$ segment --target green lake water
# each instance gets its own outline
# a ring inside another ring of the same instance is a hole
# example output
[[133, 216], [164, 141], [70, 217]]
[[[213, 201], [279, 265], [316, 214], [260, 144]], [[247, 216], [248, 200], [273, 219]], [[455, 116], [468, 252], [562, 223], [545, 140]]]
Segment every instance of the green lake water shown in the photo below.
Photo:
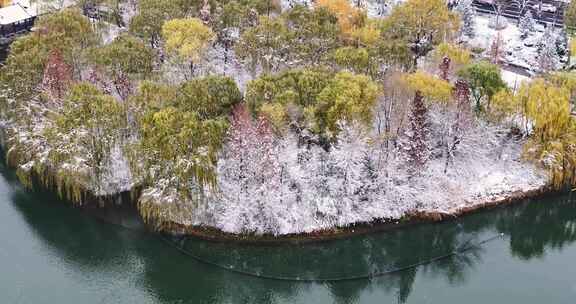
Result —
[[13, 172], [2, 167], [0, 178], [0, 303], [308, 303], [482, 303], [574, 303], [576, 295], [576, 202], [566, 195], [476, 214], [448, 223], [416, 226], [389, 233], [381, 233], [314, 245], [271, 247], [258, 247], [209, 243], [193, 240], [176, 240], [182, 248], [206, 261], [225, 267], [261, 275], [304, 279], [325, 278], [346, 278], [393, 270], [492, 239], [481, 246], [436, 262], [375, 278], [333, 282], [298, 282], [273, 280], [238, 274], [194, 259], [152, 234], [125, 228], [102, 221], [90, 214], [70, 207], [50, 194], [25, 192], [15, 179]]

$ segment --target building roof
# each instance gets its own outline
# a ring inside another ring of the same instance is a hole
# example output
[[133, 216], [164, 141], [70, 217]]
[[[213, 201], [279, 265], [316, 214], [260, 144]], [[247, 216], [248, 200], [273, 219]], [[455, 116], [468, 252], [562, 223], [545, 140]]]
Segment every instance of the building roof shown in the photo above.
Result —
[[33, 17], [20, 5], [16, 4], [17, 5], [12, 5], [4, 8], [0, 8], [0, 25], [5, 25], [12, 24], [17, 22], [26, 20]]

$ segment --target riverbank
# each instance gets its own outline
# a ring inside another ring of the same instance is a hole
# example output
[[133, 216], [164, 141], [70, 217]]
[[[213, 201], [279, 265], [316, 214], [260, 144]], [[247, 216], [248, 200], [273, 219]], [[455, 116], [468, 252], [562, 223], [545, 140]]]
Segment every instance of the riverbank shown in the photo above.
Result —
[[[7, 148], [4, 139], [1, 143], [10, 151], [7, 155], [9, 165], [16, 170], [21, 181], [30, 189], [42, 189], [59, 193], [62, 198], [67, 199], [74, 205], [95, 210], [101, 215], [114, 218], [113, 214], [104, 210], [117, 206], [132, 208], [138, 213], [148, 230], [164, 233], [183, 234], [206, 240], [215, 241], [250, 243], [292, 243], [313, 242], [346, 238], [356, 235], [399, 229], [416, 224], [449, 220], [482, 210], [515, 203], [553, 193], [547, 182], [548, 178], [541, 170], [521, 160], [521, 143], [510, 144], [500, 141], [499, 154], [508, 157], [494, 160], [491, 165], [468, 167], [468, 162], [460, 162], [456, 158], [453, 173], [439, 174], [433, 171], [442, 169], [433, 162], [427, 174], [443, 177], [432, 180], [425, 175], [420, 178], [420, 184], [412, 179], [411, 184], [403, 186], [412, 190], [398, 201], [383, 201], [370, 205], [365, 205], [362, 215], [365, 220], [351, 221], [343, 225], [333, 224], [327, 222], [312, 226], [305, 231], [279, 234], [244, 232], [232, 233], [223, 229], [215, 221], [209, 222], [206, 217], [227, 214], [213, 208], [241, 208], [241, 205], [231, 205], [220, 202], [211, 201], [203, 208], [193, 208], [194, 204], [178, 201], [176, 197], [171, 198], [150, 196], [149, 188], [139, 189], [135, 185], [130, 189], [102, 196], [96, 195], [73, 177], [65, 179], [64, 187], [58, 180], [63, 174], [54, 172], [47, 163], [39, 162], [36, 166], [44, 166], [39, 170], [27, 165], [31, 160], [26, 158], [20, 163], [17, 149], [13, 146]], [[318, 209], [312, 209], [308, 206], [310, 213], [302, 214], [304, 221], [318, 218]], [[288, 209], [283, 209], [274, 216], [283, 218], [292, 212]], [[472, 179], [464, 177], [463, 172], [474, 178], [475, 184], [464, 184]], [[399, 215], [394, 217], [378, 216], [390, 213]], [[427, 188], [422, 188], [422, 181], [426, 181]], [[499, 163], [504, 158], [506, 167]], [[390, 209], [393, 205], [403, 209]], [[442, 188], [442, 193], [432, 193]], [[194, 222], [198, 217], [203, 220]], [[302, 208], [296, 204], [294, 208]]]
[[[480, 201], [464, 201], [459, 204], [453, 204], [453, 208], [441, 212], [436, 210], [416, 210], [399, 219], [377, 219], [367, 222], [358, 222], [348, 226], [314, 231], [307, 233], [297, 233], [282, 235], [275, 235], [265, 234], [261, 235], [246, 233], [239, 234], [229, 233], [213, 227], [184, 225], [174, 222], [154, 223], [152, 219], [144, 222], [142, 214], [138, 207], [142, 191], [126, 192], [105, 197], [98, 197], [86, 190], [82, 190], [83, 204], [77, 204], [71, 203], [89, 214], [106, 222], [136, 230], [145, 229], [150, 231], [197, 238], [206, 241], [258, 245], [284, 245], [313, 243], [345, 239], [356, 236], [408, 228], [419, 224], [443, 222], [456, 220], [476, 213], [517, 204], [530, 200], [545, 198], [556, 193], [549, 185], [542, 185], [520, 191], [516, 191], [486, 198]], [[38, 176], [32, 175], [33, 189], [44, 191], [55, 191], [44, 184]]]
[[[447, 252], [475, 236], [479, 239], [505, 234], [477, 251], [414, 270], [356, 282], [310, 283], [281, 282], [239, 275], [202, 264], [172, 248], [151, 234], [135, 232], [97, 221], [51, 196], [23, 191], [13, 178], [13, 172], [2, 168], [0, 179], [0, 225], [7, 239], [0, 243], [0, 292], [5, 303], [87, 303], [134, 302], [151, 304], [192, 303], [220, 304], [241, 302], [282, 304], [329, 303], [338, 302], [360, 304], [398, 302], [398, 290], [404, 290], [405, 303], [421, 303], [423, 298], [436, 303], [480, 303], [487, 301], [474, 296], [482, 291], [492, 302], [553, 303], [570, 303], [575, 268], [566, 266], [573, 260], [575, 248], [573, 228], [576, 218], [576, 202], [554, 197], [467, 216], [452, 224], [419, 225], [394, 232], [370, 234], [338, 241], [300, 246], [244, 246], [237, 244], [207, 242], [191, 239], [186, 243], [191, 251], [203, 258], [224, 265], [271, 274], [314, 278], [332, 275], [336, 272], [347, 275], [364, 274], [374, 269], [385, 270], [391, 266], [406, 265], [437, 252]], [[504, 285], [512, 292], [505, 294], [490, 292]], [[272, 294], [272, 302], [261, 296]]]
[[450, 212], [416, 211], [399, 220], [385, 219], [379, 219], [369, 222], [361, 222], [345, 227], [339, 227], [307, 233], [283, 235], [279, 236], [270, 235], [238, 234], [227, 233], [211, 227], [187, 226], [176, 223], [164, 223], [166, 231], [170, 231], [179, 235], [193, 237], [207, 241], [260, 245], [270, 244], [275, 245], [283, 245], [312, 243], [337, 240], [357, 236], [406, 228], [420, 224], [450, 221], [473, 214], [497, 208], [502, 208], [528, 201], [556, 195], [558, 191], [554, 191], [548, 186], [540, 187], [523, 192], [517, 191], [507, 196], [467, 205], [462, 207], [456, 208]]
[[[287, 69], [269, 78], [265, 75], [253, 80], [247, 88], [233, 79], [214, 75], [175, 83], [165, 78], [151, 84], [145, 75], [124, 87], [113, 73], [97, 74], [109, 64], [86, 55], [90, 65], [77, 65], [78, 75], [66, 75], [58, 88], [49, 85], [57, 75], [53, 65], [69, 71], [77, 62], [67, 63], [39, 33], [32, 35], [46, 45], [44, 57], [50, 55], [50, 63], [41, 62], [30, 73], [36, 76], [25, 89], [14, 91], [20, 84], [21, 64], [11, 55], [6, 70], [2, 115], [7, 161], [27, 188], [50, 190], [77, 206], [102, 207], [123, 204], [135, 208], [151, 231], [211, 235], [242, 239], [322, 238], [329, 235], [346, 235], [345, 230], [363, 226], [393, 226], [400, 223], [444, 220], [482, 208], [527, 196], [549, 184], [550, 177], [545, 168], [552, 158], [529, 157], [530, 125], [503, 121], [473, 110], [465, 79], [453, 84], [424, 71], [408, 75], [398, 71], [399, 83], [380, 83], [368, 75], [355, 74], [345, 68], [335, 71], [320, 69]], [[116, 46], [139, 45], [131, 54], [146, 53], [147, 46], [135, 37], [120, 36], [112, 41], [93, 41], [99, 52], [113, 59]], [[288, 106], [281, 95], [299, 89], [291, 86], [293, 76], [301, 83], [312, 83], [325, 78], [320, 88], [309, 88], [313, 94]], [[428, 92], [418, 84], [423, 76], [426, 86], [443, 88], [441, 96]], [[147, 68], [133, 73], [152, 74], [155, 58], [150, 51]], [[88, 20], [77, 12], [64, 13], [90, 28]], [[218, 105], [218, 109], [206, 110], [203, 104]], [[125, 193], [130, 193], [127, 203], [118, 199]], [[42, 57], [22, 52], [18, 56]], [[347, 103], [346, 110], [338, 108], [340, 103]], [[62, 20], [55, 14], [55, 25]], [[271, 89], [256, 89], [264, 84]]]

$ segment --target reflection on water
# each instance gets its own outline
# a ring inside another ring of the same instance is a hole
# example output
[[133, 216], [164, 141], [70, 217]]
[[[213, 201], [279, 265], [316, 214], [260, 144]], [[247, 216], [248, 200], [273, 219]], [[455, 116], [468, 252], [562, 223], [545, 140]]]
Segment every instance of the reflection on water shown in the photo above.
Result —
[[[310, 281], [339, 281], [374, 277], [411, 268], [418, 265], [427, 265], [436, 260], [456, 256], [450, 261], [473, 266], [475, 259], [480, 257], [478, 246], [483, 242], [498, 238], [498, 233], [474, 222], [481, 218], [472, 218], [464, 221], [454, 221], [416, 226], [404, 229], [341, 240], [314, 244], [277, 246], [243, 246], [235, 244], [203, 242], [193, 238], [173, 237], [172, 241], [174, 245], [182, 249], [193, 258], [230, 270], [255, 276], [283, 280]], [[458, 273], [462, 267], [454, 267], [446, 271], [450, 277], [463, 277]]]
[[361, 275], [400, 267], [503, 233], [503, 237], [480, 248], [438, 262], [377, 278], [338, 282], [318, 283], [291, 282], [262, 279], [240, 275], [199, 262], [179, 252], [151, 234], [125, 229], [99, 221], [63, 203], [47, 193], [27, 193], [18, 188], [12, 173], [3, 169], [0, 183], [0, 293], [8, 303], [466, 303], [507, 302], [540, 303], [545, 299], [552, 303], [567, 303], [576, 296], [576, 268], [572, 266], [576, 253], [576, 202], [564, 196], [476, 214], [448, 223], [417, 226], [402, 230], [313, 245], [272, 247], [239, 246], [188, 240], [178, 240], [189, 250], [209, 261], [263, 274], [312, 278]]

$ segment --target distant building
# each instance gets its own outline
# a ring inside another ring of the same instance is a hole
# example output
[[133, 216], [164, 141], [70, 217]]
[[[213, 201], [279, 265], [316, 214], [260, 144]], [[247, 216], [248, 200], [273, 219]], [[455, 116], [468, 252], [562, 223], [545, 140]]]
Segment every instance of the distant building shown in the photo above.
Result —
[[[18, 3], [0, 8], [0, 38], [6, 38], [31, 29], [34, 23], [36, 15], [33, 11], [19, 3]], [[5, 0], [0, 0], [5, 2]]]

